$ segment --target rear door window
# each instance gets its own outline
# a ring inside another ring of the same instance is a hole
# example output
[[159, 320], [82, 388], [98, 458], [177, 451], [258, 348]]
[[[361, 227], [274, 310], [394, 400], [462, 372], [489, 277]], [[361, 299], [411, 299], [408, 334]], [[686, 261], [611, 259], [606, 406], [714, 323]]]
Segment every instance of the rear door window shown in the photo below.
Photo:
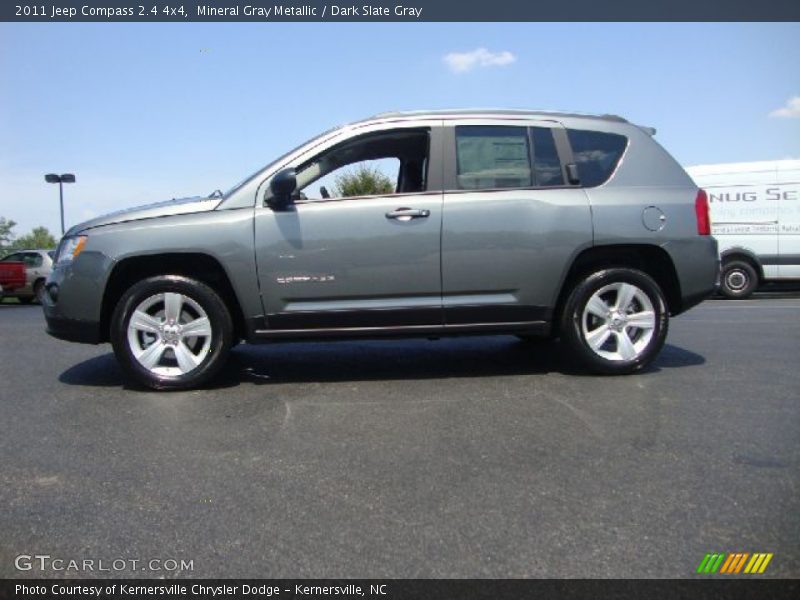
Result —
[[573, 159], [577, 166], [581, 185], [585, 187], [593, 187], [605, 183], [610, 177], [616, 168], [627, 146], [627, 137], [620, 135], [595, 131], [568, 129], [568, 138], [572, 149]]
[[469, 190], [530, 187], [532, 183], [529, 142], [526, 128], [511, 126], [456, 126], [457, 185], [459, 189]]

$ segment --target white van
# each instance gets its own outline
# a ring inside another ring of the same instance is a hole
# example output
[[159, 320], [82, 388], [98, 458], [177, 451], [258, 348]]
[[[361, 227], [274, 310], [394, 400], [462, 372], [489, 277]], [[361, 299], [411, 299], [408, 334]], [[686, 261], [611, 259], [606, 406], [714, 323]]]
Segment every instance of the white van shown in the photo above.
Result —
[[707, 191], [710, 209], [712, 233], [718, 240], [722, 267], [720, 283], [720, 292], [730, 298], [744, 298], [750, 295], [761, 282], [800, 280], [800, 159], [693, 166], [686, 169], [697, 185]]

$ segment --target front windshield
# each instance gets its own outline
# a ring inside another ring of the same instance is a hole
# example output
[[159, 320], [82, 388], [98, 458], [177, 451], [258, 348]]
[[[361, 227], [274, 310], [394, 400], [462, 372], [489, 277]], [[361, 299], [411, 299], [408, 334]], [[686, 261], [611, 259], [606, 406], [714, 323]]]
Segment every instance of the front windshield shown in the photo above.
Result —
[[273, 165], [282, 161], [305, 146], [312, 144], [320, 140], [343, 127], [344, 126], [338, 126], [330, 129], [306, 141], [285, 153], [267, 165], [259, 169], [255, 172], [235, 185], [224, 193], [223, 198], [226, 199], [256, 177], [262, 172]]

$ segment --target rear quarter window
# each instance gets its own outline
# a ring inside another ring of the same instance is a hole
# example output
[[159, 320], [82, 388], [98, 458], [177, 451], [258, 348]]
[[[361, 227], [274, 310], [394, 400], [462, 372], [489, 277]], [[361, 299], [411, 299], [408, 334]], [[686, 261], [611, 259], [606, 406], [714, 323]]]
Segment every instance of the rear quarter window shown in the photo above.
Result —
[[577, 166], [581, 185], [585, 187], [594, 187], [605, 183], [612, 175], [625, 151], [628, 141], [626, 137], [622, 135], [595, 131], [568, 129], [568, 136], [573, 155], [573, 159]]
[[41, 267], [43, 263], [43, 259], [41, 255], [37, 253], [28, 253], [24, 255], [24, 261], [27, 267], [32, 268], [36, 268]]

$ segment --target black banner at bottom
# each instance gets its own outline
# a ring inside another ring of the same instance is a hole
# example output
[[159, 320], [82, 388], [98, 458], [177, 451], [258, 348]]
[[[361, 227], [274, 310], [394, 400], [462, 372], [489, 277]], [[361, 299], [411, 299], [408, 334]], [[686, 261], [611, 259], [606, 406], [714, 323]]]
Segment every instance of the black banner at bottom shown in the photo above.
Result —
[[291, 600], [308, 599], [371, 600], [488, 599], [572, 599], [595, 598], [609, 599], [645, 598], [649, 600], [666, 599], [726, 599], [778, 600], [800, 597], [800, 580], [750, 579], [714, 579], [681, 580], [498, 580], [370, 579], [316, 580], [264, 579], [170, 580], [103, 579], [87, 580], [55, 579], [0, 580], [0, 599], [28, 600], [38, 598], [57, 598], [63, 600], [82, 600], [89, 599], [112, 600], [135, 599], [217, 600], [282, 598]]

